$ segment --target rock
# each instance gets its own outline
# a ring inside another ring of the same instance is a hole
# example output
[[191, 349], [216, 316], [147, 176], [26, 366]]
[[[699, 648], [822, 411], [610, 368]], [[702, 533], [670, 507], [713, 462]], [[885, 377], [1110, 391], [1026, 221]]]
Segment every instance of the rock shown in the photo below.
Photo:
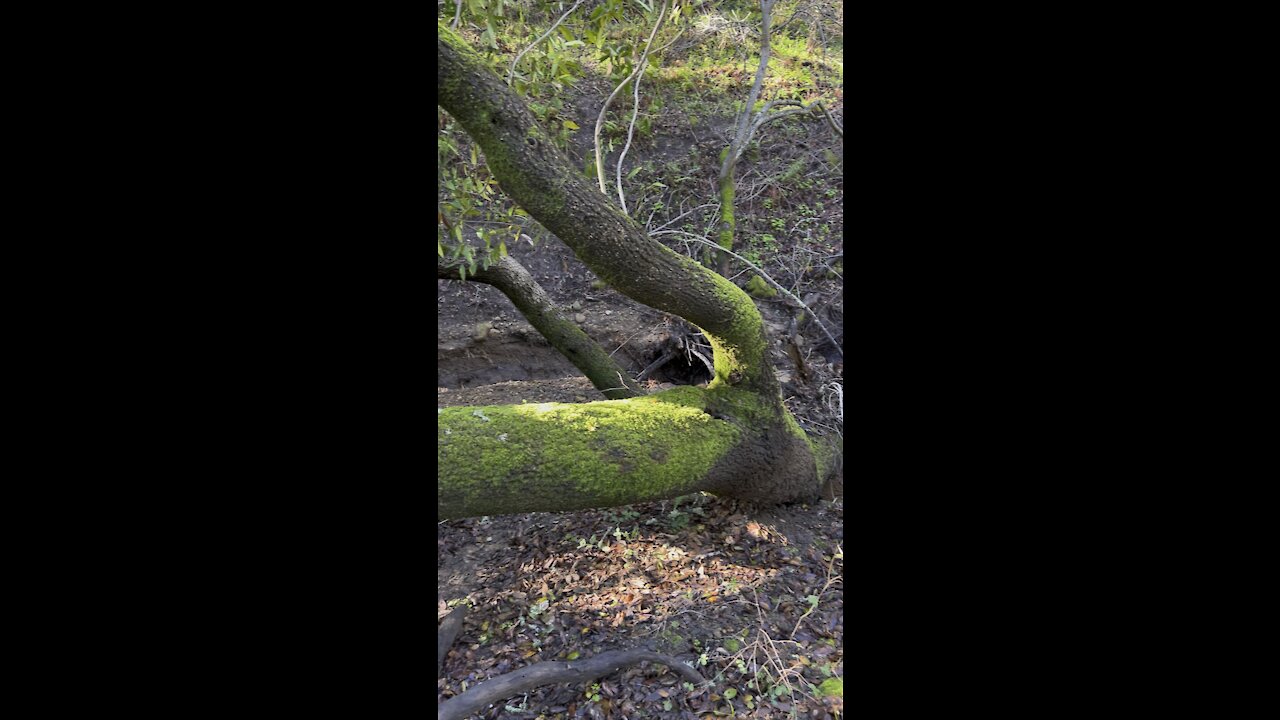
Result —
[[586, 319], [585, 315], [581, 313], [578, 313], [574, 315], [574, 321], [580, 324], [585, 323]]
[[571, 309], [577, 311], [583, 309], [583, 304], [581, 300], [576, 300], [571, 304]]

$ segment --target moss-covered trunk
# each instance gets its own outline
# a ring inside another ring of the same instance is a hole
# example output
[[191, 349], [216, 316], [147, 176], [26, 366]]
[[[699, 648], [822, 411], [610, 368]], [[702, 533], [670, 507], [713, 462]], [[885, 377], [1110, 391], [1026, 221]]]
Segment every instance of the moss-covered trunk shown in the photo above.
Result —
[[638, 302], [682, 317], [701, 329], [713, 347], [715, 376], [705, 389], [689, 388], [641, 398], [566, 406], [539, 414], [525, 406], [442, 409], [439, 419], [439, 500], [442, 517], [617, 505], [682, 494], [698, 488], [770, 503], [815, 496], [825, 473], [827, 446], [813, 446], [786, 410], [769, 360], [763, 320], [749, 296], [726, 278], [658, 243], [583, 176], [538, 125], [523, 102], [459, 36], [442, 24], [438, 26], [438, 101], [483, 149], [488, 167], [511, 198], [574, 251], [597, 276]]
[[578, 171], [535, 121], [522, 100], [485, 65], [484, 60], [450, 29], [439, 25], [438, 102], [457, 120], [484, 151], [486, 164], [512, 199], [575, 252], [578, 258], [614, 289], [646, 305], [680, 316], [698, 326], [714, 345], [716, 382], [742, 383], [772, 396], [780, 390], [767, 361], [763, 322], [748, 295], [727, 279], [649, 238], [646, 232]]
[[438, 495], [440, 518], [539, 511], [558, 511], [625, 504], [672, 497], [710, 488], [712, 468], [730, 454], [742, 434], [734, 424], [708, 416], [701, 407], [699, 390], [684, 388], [634, 399], [577, 404], [551, 403], [440, 409], [438, 420]]
[[441, 518], [607, 507], [676, 497], [701, 490], [767, 503], [816, 496], [819, 477], [827, 475], [829, 447], [810, 444], [795, 423], [770, 423], [771, 409], [751, 394], [727, 388], [717, 391], [683, 387], [634, 399], [575, 404], [550, 403], [442, 408], [438, 410], [438, 507]]
[[[722, 156], [722, 167], [718, 180], [721, 220], [718, 227], [718, 244], [722, 249], [733, 251], [736, 239], [736, 221], [734, 204], [736, 191], [735, 182], [735, 172], [736, 164], [728, 156], [734, 151], [732, 146], [726, 148]], [[720, 251], [717, 261], [717, 269], [720, 274], [727, 276], [729, 272], [729, 254]]]
[[[507, 255], [487, 268], [481, 267], [468, 278], [494, 286], [506, 295], [517, 309], [544, 338], [576, 367], [609, 399], [620, 399], [644, 395], [644, 390], [614, 360], [575, 323], [558, 311], [551, 299], [523, 266]], [[437, 278], [459, 279], [457, 268], [465, 263], [461, 261], [447, 261], [442, 258], [437, 261]]]

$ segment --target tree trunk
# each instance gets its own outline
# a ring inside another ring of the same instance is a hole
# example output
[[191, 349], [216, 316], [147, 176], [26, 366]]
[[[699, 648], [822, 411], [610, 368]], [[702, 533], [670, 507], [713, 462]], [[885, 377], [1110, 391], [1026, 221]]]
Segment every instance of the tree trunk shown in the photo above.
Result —
[[578, 404], [547, 403], [438, 409], [438, 508], [441, 519], [545, 511], [564, 511], [638, 503], [705, 491], [767, 504], [815, 497], [832, 467], [834, 447], [809, 440], [791, 418], [777, 422], [773, 409], [750, 392], [728, 389], [710, 391], [693, 387], [681, 387], [639, 398]]
[[715, 376], [705, 389], [687, 387], [644, 397], [574, 405], [549, 404], [440, 409], [438, 420], [438, 498], [441, 518], [621, 505], [706, 490], [768, 503], [815, 497], [831, 463], [833, 446], [809, 440], [785, 408], [769, 359], [763, 320], [750, 298], [731, 281], [658, 243], [584, 178], [538, 125], [522, 101], [456, 33], [438, 25], [438, 101], [483, 149], [487, 164], [505, 191], [544, 227], [570, 247], [584, 264], [618, 291], [645, 305], [685, 318], [699, 328], [713, 346]]
[[[609, 399], [620, 399], [645, 395], [644, 390], [632, 379], [627, 371], [620, 366], [574, 322], [560, 313], [548, 295], [522, 265], [509, 256], [505, 256], [487, 268], [477, 267], [476, 273], [468, 278], [494, 286], [504, 293], [537, 331], [587, 377], [597, 389]], [[437, 278], [459, 280], [457, 268], [465, 263], [458, 261], [450, 262], [438, 257]]]

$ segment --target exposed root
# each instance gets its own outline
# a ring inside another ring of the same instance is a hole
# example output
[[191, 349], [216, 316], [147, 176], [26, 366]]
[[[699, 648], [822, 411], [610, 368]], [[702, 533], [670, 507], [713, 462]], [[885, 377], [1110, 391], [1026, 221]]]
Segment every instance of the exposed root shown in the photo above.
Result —
[[439, 705], [438, 720], [459, 720], [482, 710], [490, 704], [547, 684], [588, 682], [641, 662], [654, 662], [664, 664], [695, 685], [701, 685], [705, 680], [695, 669], [672, 657], [642, 650], [621, 650], [602, 653], [590, 659], [573, 662], [542, 662], [484, 681]]

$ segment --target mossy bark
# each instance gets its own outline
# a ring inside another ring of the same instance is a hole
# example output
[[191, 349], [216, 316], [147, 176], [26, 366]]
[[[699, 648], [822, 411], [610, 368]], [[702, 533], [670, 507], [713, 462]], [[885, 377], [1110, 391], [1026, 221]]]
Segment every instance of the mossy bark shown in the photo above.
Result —
[[786, 410], [769, 360], [763, 320], [748, 295], [721, 275], [649, 238], [646, 232], [589, 182], [540, 128], [523, 102], [455, 32], [438, 25], [438, 101], [482, 148], [490, 170], [510, 197], [568, 246], [600, 278], [639, 303], [683, 317], [701, 330], [713, 346], [715, 375], [706, 389], [684, 388], [644, 397], [577, 405], [541, 405], [441, 409], [438, 420], [439, 502], [441, 517], [572, 509], [628, 504], [705, 490], [768, 503], [815, 497], [823, 479], [810, 442]]
[[541, 511], [563, 511], [630, 504], [680, 496], [700, 490], [766, 503], [816, 497], [822, 474], [814, 450], [793, 420], [780, 418], [772, 403], [762, 403], [753, 393], [727, 388], [717, 390], [683, 387], [638, 398], [577, 404], [547, 403], [498, 406], [440, 408], [437, 419], [438, 507], [441, 519]]
[[[731, 160], [725, 159], [723, 163], [718, 185], [721, 208], [721, 218], [717, 240], [720, 247], [733, 251], [736, 239], [736, 223], [734, 203], [736, 190], [735, 183], [735, 173], [736, 163]], [[719, 252], [717, 260], [717, 270], [722, 275], [728, 275], [730, 257], [727, 253]], [[729, 146], [725, 153], [726, 158], [733, 148]]]
[[[477, 267], [476, 273], [468, 278], [494, 286], [506, 295], [535, 329], [589, 379], [596, 388], [609, 399], [621, 399], [643, 395], [645, 391], [631, 378], [629, 373], [618, 364], [574, 322], [560, 313], [551, 299], [525, 268], [509, 256], [505, 256], [487, 268]], [[458, 267], [464, 263], [438, 258], [437, 277], [447, 279], [459, 280]]]
[[484, 151], [487, 166], [513, 200], [574, 251], [578, 258], [611, 287], [639, 302], [685, 318], [716, 340], [716, 383], [734, 382], [773, 396], [780, 390], [766, 359], [763, 322], [749, 297], [738, 287], [716, 273], [658, 243], [582, 175], [539, 126], [524, 103], [455, 32], [439, 24], [437, 101], [457, 120]]

